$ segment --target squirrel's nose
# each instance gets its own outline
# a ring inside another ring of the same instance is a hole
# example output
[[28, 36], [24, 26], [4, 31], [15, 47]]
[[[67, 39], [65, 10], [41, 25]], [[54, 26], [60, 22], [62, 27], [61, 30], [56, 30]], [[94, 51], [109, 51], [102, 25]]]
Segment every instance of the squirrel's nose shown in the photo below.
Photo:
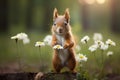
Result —
[[63, 29], [61, 28], [59, 28], [59, 32], [62, 33], [63, 31]]

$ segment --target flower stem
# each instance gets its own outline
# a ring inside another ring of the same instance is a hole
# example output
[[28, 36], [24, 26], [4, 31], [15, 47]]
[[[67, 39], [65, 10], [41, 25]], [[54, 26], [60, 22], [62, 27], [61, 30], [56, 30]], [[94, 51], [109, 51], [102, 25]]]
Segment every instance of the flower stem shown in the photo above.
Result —
[[41, 47], [39, 45], [39, 56], [40, 60], [39, 58], [40, 62], [39, 61], [40, 65], [40, 69], [38, 70], [41, 70], [41, 65], [42, 67], [41, 62], [42, 62], [41, 59]]
[[41, 47], [39, 47], [39, 55], [41, 59]]
[[82, 64], [83, 63], [79, 62], [79, 72], [83, 73], [82, 72]]
[[94, 54], [93, 52], [95, 60], [98, 66], [99, 62], [97, 58], [95, 51]]
[[100, 78], [104, 77], [104, 72], [103, 74], [104, 66], [104, 51], [102, 49], [101, 56], [101, 67], [100, 74]]
[[18, 60], [19, 71], [23, 70], [22, 69], [21, 65], [21, 61], [20, 57], [19, 50], [18, 42], [16, 40], [17, 52], [17, 60], [18, 58], [17, 62]]

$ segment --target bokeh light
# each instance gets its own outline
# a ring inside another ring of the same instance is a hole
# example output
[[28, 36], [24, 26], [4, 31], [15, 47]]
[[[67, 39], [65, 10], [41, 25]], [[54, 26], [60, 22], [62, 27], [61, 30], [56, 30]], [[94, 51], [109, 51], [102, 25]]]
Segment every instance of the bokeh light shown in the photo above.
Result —
[[105, 0], [97, 0], [95, 1], [99, 4], [104, 4], [105, 2]]

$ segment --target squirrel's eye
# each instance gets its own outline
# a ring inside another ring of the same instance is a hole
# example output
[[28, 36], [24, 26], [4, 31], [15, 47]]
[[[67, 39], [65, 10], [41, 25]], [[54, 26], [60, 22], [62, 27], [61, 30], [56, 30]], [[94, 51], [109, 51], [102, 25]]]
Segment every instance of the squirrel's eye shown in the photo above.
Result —
[[68, 23], [66, 22], [64, 22], [64, 24], [66, 27]]
[[55, 26], [56, 26], [56, 23], [52, 24]]

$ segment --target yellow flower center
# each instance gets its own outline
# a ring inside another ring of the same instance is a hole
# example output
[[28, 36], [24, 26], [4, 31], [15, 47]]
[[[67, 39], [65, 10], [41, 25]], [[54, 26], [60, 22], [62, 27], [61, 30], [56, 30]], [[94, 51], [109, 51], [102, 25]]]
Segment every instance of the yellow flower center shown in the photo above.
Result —
[[58, 48], [60, 48], [60, 45], [55, 46]]
[[42, 44], [44, 42], [38, 42], [38, 44]]
[[81, 55], [80, 57], [81, 59], [85, 57]]

